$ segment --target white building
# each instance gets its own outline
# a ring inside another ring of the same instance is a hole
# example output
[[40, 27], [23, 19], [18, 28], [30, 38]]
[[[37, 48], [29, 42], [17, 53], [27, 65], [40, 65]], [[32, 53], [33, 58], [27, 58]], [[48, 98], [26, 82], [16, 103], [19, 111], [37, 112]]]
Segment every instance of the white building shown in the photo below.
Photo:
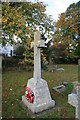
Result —
[[13, 56], [13, 46], [9, 45], [11, 44], [7, 44], [4, 46], [3, 47], [1, 43], [0, 45], [0, 54], [6, 56], [10, 57]]

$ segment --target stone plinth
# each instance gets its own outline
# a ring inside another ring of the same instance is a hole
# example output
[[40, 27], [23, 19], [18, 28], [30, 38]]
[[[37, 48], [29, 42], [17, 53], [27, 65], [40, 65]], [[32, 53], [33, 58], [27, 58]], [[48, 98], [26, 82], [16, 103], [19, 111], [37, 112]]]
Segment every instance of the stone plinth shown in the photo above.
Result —
[[69, 94], [68, 97], [68, 103], [75, 107], [78, 106], [78, 98], [77, 94], [71, 93], [73, 94]]
[[36, 80], [33, 78], [29, 80], [28, 81], [27, 87], [29, 87], [32, 91], [34, 94], [34, 102], [33, 103], [29, 103], [25, 97], [26, 96], [22, 96], [22, 102], [34, 113], [42, 112], [43, 111], [47, 109], [51, 108], [55, 106], [55, 101], [51, 99], [50, 93], [48, 87], [47, 82], [46, 81], [42, 79], [38, 81], [35, 83]]
[[[80, 86], [78, 86], [76, 88], [76, 92], [68, 95], [68, 103], [72, 105], [72, 106], [76, 108], [76, 110], [75, 117], [79, 120], [80, 120]], [[80, 83], [78, 83], [79, 85], [80, 85]], [[75, 94], [76, 93], [78, 94]]]

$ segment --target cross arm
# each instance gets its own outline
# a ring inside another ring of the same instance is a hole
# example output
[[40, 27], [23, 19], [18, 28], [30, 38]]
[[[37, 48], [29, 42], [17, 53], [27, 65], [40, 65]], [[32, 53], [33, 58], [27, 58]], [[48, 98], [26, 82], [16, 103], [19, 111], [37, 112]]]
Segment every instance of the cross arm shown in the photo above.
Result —
[[36, 42], [31, 42], [31, 48], [32, 48], [36, 45], [38, 48], [45, 47], [45, 43], [44, 40], [40, 40], [38, 41], [35, 43]]
[[38, 41], [37, 47], [41, 48], [39, 47], [45, 47], [45, 43], [44, 40], [39, 40], [41, 41]]

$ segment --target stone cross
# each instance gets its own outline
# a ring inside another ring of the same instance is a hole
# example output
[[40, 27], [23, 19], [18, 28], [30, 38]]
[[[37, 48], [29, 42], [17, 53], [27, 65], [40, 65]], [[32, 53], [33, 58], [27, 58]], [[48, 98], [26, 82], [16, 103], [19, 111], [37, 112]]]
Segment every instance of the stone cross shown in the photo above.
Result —
[[77, 84], [79, 84], [77, 88], [77, 93], [78, 105], [76, 107], [76, 118], [78, 118], [78, 120], [80, 120], [80, 83]]
[[78, 78], [76, 92], [78, 93], [76, 94], [73, 93], [68, 95], [68, 103], [75, 107], [76, 109], [75, 118], [78, 120], [80, 120], [80, 58], [78, 61]]
[[78, 87], [77, 91], [78, 101], [78, 105], [76, 109], [76, 118], [78, 118], [80, 120], [80, 58], [78, 61]]
[[31, 48], [34, 47], [34, 79], [37, 81], [41, 79], [41, 63], [40, 50], [41, 47], [45, 47], [45, 41], [43, 40], [41, 40], [41, 36], [39, 31], [36, 31], [34, 34], [34, 42], [31, 43]]
[[73, 93], [69, 94], [68, 97], [68, 103], [72, 105], [72, 106], [76, 108], [75, 114], [75, 118], [78, 120], [80, 120], [80, 87], [78, 85], [77, 87], [76, 91], [77, 89], [77, 94]]
[[28, 80], [27, 87], [30, 88], [31, 92], [32, 91], [34, 95], [34, 101], [35, 102], [31, 103], [24, 97], [26, 96], [22, 96], [22, 102], [34, 113], [42, 112], [43, 111], [51, 108], [55, 106], [55, 101], [51, 99], [50, 93], [48, 87], [47, 82], [41, 78], [41, 64], [40, 49], [41, 47], [45, 47], [45, 41], [43, 40], [41, 40], [41, 36], [39, 31], [36, 31], [34, 34], [34, 42], [31, 43], [31, 47], [34, 47], [34, 77]]

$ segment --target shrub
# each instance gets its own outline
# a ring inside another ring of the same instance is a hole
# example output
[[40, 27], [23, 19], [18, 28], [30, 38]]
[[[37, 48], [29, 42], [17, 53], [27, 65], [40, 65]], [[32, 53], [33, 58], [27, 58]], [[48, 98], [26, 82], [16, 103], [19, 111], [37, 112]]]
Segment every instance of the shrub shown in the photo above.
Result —
[[3, 60], [2, 61], [2, 67], [4, 68], [11, 67], [15, 67], [20, 66], [18, 64], [20, 60], [20, 59], [7, 58]]
[[67, 95], [70, 94], [72, 92], [74, 85], [73, 83], [69, 83], [65, 86], [66, 90], [65, 92]]
[[15, 54], [18, 56], [23, 56], [23, 54], [26, 50], [27, 49], [23, 46], [19, 46], [15, 51]]

